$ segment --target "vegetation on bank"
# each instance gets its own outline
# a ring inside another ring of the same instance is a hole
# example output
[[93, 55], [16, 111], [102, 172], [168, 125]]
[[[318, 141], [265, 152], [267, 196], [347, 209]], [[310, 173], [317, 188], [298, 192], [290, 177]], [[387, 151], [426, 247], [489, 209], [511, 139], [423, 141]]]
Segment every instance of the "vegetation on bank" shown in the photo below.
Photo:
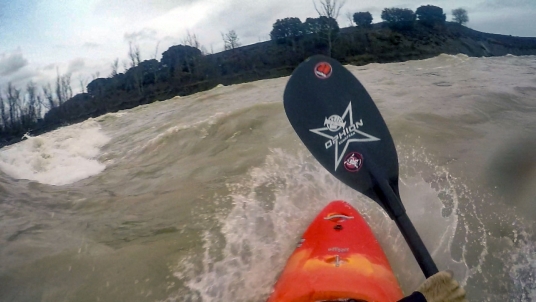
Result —
[[[479, 56], [514, 54], [536, 54], [536, 39], [512, 37], [481, 33], [461, 26], [468, 21], [467, 12], [462, 9], [453, 11], [455, 23], [446, 22], [446, 16], [441, 8], [429, 5], [420, 7], [415, 11], [398, 8], [386, 8], [382, 13], [383, 23], [372, 24], [372, 15], [368, 12], [357, 12], [352, 16], [356, 26], [340, 29], [336, 20], [340, 6], [320, 6], [318, 18], [307, 18], [304, 23], [298, 18], [287, 18], [276, 21], [270, 34], [271, 41], [241, 47], [236, 32], [232, 31], [221, 36], [225, 43], [225, 51], [213, 54], [203, 53], [195, 35], [189, 34], [183, 45], [172, 46], [163, 53], [160, 61], [154, 59], [141, 61], [138, 47], [131, 45], [129, 53], [130, 65], [123, 73], [118, 72], [118, 59], [113, 62], [110, 77], [93, 79], [79, 94], [73, 95], [70, 75], [58, 75], [55, 84], [38, 88], [32, 81], [23, 89], [8, 85], [0, 90], [0, 146], [20, 140], [25, 133], [36, 135], [69, 124], [107, 113], [130, 108], [179, 95], [187, 95], [212, 88], [220, 84], [226, 85], [289, 75], [296, 66], [309, 56], [316, 54], [329, 55], [342, 62], [359, 65], [375, 62], [394, 62], [432, 57], [442, 53], [464, 53], [468, 55]], [[323, 4], [333, 2], [324, 0]]]

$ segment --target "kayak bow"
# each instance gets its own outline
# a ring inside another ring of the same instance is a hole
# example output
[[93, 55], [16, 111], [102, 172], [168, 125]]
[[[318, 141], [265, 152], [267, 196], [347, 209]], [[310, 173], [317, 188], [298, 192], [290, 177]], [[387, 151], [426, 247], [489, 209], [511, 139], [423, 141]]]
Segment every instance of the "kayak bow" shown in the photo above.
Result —
[[399, 284], [382, 249], [367, 223], [355, 209], [347, 203], [339, 200], [331, 202], [321, 211], [304, 233], [297, 248], [290, 257], [274, 288], [268, 302], [343, 301], [396, 301], [403, 297]]

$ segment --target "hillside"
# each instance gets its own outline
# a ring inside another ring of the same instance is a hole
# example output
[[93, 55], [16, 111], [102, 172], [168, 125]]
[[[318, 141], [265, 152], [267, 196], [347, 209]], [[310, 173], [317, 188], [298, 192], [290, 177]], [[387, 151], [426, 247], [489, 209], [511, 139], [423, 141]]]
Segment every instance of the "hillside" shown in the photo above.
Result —
[[[324, 39], [315, 35], [309, 35], [300, 39], [262, 42], [214, 54], [203, 55], [197, 48], [180, 45], [174, 46], [164, 52], [161, 61], [153, 60], [142, 61], [139, 65], [112, 77], [95, 79], [87, 85], [87, 92], [79, 94], [53, 108], [40, 120], [30, 128], [33, 136], [64, 125], [77, 122], [107, 113], [130, 108], [179, 95], [187, 95], [212, 88], [220, 84], [226, 85], [290, 75], [293, 69], [306, 58], [315, 54], [328, 54], [328, 45]], [[345, 64], [362, 65], [375, 62], [384, 63], [430, 58], [442, 54], [464, 54], [471, 56], [536, 55], [536, 38], [526, 38], [484, 33], [473, 30], [455, 23], [447, 22], [444, 26], [426, 27], [418, 23], [411, 29], [393, 31], [382, 23], [374, 24], [369, 30], [355, 27], [342, 28], [333, 43], [332, 56]], [[28, 129], [0, 133], [2, 138], [0, 146], [18, 141]]]

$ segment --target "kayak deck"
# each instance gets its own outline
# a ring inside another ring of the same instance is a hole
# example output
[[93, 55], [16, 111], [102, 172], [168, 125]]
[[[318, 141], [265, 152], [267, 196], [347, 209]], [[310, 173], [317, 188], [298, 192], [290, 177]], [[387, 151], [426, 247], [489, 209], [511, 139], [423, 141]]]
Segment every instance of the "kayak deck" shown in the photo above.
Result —
[[290, 257], [274, 288], [268, 302], [277, 302], [346, 301], [397, 301], [403, 297], [399, 284], [382, 249], [367, 223], [355, 209], [345, 201], [332, 201], [317, 216], [305, 232], [296, 249]]

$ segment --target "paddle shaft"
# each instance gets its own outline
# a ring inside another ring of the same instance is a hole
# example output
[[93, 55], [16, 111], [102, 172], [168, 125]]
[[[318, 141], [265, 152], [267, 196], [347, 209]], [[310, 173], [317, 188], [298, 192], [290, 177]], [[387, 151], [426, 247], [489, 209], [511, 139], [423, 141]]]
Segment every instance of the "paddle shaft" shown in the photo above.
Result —
[[379, 196], [391, 217], [395, 222], [410, 248], [414, 256], [425, 276], [427, 278], [437, 273], [438, 269], [413, 224], [407, 214], [398, 195], [393, 190], [386, 181], [379, 184], [382, 194]]
[[394, 219], [400, 231], [404, 237], [410, 248], [419, 265], [425, 276], [427, 278], [437, 273], [438, 269], [433, 260], [431, 256], [417, 232], [411, 221], [406, 213], [402, 214], [404, 215], [399, 216]]

